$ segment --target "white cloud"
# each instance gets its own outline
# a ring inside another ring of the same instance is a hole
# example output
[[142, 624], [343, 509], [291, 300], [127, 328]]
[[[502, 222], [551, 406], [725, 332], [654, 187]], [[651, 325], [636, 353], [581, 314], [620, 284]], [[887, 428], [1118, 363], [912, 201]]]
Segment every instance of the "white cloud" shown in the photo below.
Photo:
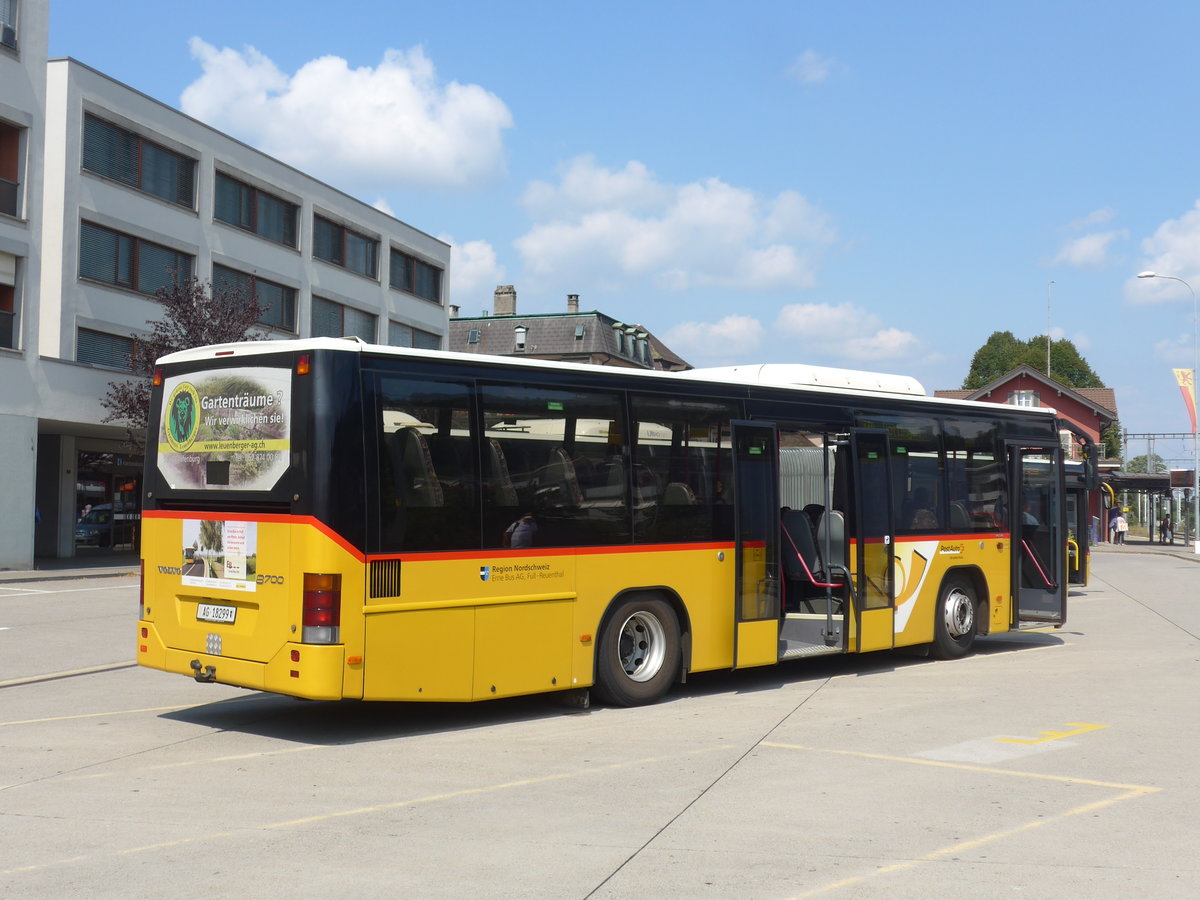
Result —
[[541, 181], [533, 181], [524, 192], [522, 202], [528, 212], [535, 218], [553, 218], [615, 207], [631, 210], [653, 209], [666, 201], [668, 188], [657, 183], [652, 173], [639, 161], [630, 161], [621, 171], [611, 171], [598, 167], [592, 155], [581, 155], [560, 166], [558, 184]]
[[833, 73], [838, 64], [832, 58], [824, 57], [809, 48], [803, 52], [788, 68], [788, 73], [805, 85], [824, 83]]
[[1052, 263], [1056, 265], [1063, 264], [1079, 268], [1092, 268], [1106, 265], [1111, 259], [1111, 245], [1115, 240], [1129, 238], [1129, 233], [1125, 229], [1086, 235], [1069, 241], [1061, 248]]
[[837, 306], [826, 304], [796, 304], [785, 306], [776, 318], [774, 329], [808, 352], [832, 359], [842, 359], [855, 362], [912, 357], [922, 348], [915, 334], [892, 327], [885, 327], [879, 317], [848, 302]]
[[664, 341], [672, 350], [686, 359], [728, 360], [745, 358], [760, 346], [765, 332], [761, 322], [751, 317], [730, 314], [716, 323], [696, 322], [684, 322], [674, 326], [667, 332]]
[[701, 288], [735, 288], [749, 291], [811, 287], [819, 251], [837, 237], [829, 216], [793, 190], [768, 198], [713, 178], [681, 185], [666, 184], [636, 160], [615, 171], [603, 168], [590, 156], [579, 156], [561, 167], [558, 183], [534, 182], [525, 192], [522, 203], [536, 222], [515, 244], [528, 270], [539, 275], [588, 280], [609, 289], [642, 279], [662, 290], [679, 291]]
[[311, 60], [289, 76], [254, 47], [217, 49], [195, 36], [188, 42], [193, 56], [201, 65], [204, 73], [183, 92], [180, 105], [185, 112], [303, 170], [343, 187], [383, 189], [405, 186], [467, 187], [504, 173], [503, 131], [513, 125], [511, 113], [498, 97], [479, 86], [439, 82], [433, 65], [420, 47], [407, 51], [388, 49], [377, 66], [350, 67], [346, 60], [330, 55]]
[[1109, 221], [1115, 216], [1116, 212], [1112, 207], [1103, 207], [1092, 212], [1067, 224], [1063, 230], [1076, 231], [1091, 227], [1095, 225], [1103, 224]]
[[450, 289], [450, 302], [473, 310], [472, 299], [476, 298], [481, 309], [489, 307], [495, 285], [504, 283], [505, 270], [497, 261], [495, 250], [486, 240], [475, 240], [459, 244], [451, 236], [442, 234], [439, 238], [451, 245]]
[[[1142, 250], [1147, 258], [1141, 269], [1170, 275], [1185, 281], [1195, 290], [1200, 290], [1200, 200], [1192, 208], [1177, 219], [1169, 220], [1160, 225], [1153, 236], [1142, 241]], [[1176, 281], [1166, 278], [1143, 279], [1131, 278], [1126, 282], [1126, 296], [1135, 304], [1156, 304], [1191, 300], [1192, 295]]]

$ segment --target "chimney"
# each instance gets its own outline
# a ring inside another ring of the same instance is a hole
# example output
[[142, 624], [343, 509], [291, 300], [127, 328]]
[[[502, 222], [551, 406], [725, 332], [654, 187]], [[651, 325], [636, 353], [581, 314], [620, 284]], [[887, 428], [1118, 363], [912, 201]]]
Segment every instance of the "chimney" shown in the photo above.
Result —
[[494, 314], [497, 316], [511, 316], [516, 314], [516, 293], [514, 285], [500, 285], [495, 288], [494, 295]]
[[567, 294], [567, 313], [579, 313], [579, 294]]
[[458, 318], [460, 310], [460, 307], [457, 305], [449, 305], [448, 309], [449, 311], [449, 319]]

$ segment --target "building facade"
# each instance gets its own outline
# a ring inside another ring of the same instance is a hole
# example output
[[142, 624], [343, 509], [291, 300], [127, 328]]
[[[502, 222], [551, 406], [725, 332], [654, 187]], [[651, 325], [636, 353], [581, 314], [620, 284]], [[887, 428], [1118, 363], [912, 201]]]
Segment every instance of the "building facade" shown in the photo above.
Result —
[[[1115, 391], [1110, 388], [1070, 388], [1028, 365], [1020, 365], [994, 381], [975, 390], [935, 390], [934, 396], [1021, 406], [1054, 408], [1058, 414], [1084, 432], [1102, 450], [1102, 433], [1118, 419]], [[1063, 446], [1069, 449], [1066, 437]]]
[[0, 0], [11, 22], [13, 40], [0, 48], [0, 210], [0, 444], [8, 464], [0, 470], [0, 568], [32, 568], [35, 557], [63, 557], [128, 544], [128, 534], [116, 528], [80, 528], [86, 510], [137, 510], [142, 460], [131, 455], [123, 428], [105, 422], [100, 398], [127, 373], [131, 334], [144, 333], [160, 309], [153, 293], [176, 277], [247, 287], [266, 309], [259, 329], [274, 338], [355, 335], [372, 342], [440, 349], [446, 344], [450, 246], [72, 59], [46, 59], [48, 13], [46, 0]]
[[518, 315], [516, 289], [510, 285], [502, 285], [495, 288], [492, 313], [474, 317], [458, 316], [456, 307], [451, 307], [447, 348], [455, 352], [548, 359], [586, 364], [677, 371], [691, 369], [691, 365], [670, 350], [643, 325], [625, 323], [599, 311], [580, 311], [578, 294], [567, 295], [566, 312]]

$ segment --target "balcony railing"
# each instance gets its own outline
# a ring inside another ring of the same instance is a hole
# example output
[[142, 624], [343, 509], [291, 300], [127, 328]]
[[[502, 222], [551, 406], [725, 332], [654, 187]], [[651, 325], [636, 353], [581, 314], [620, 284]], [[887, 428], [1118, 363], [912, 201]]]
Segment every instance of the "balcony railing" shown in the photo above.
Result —
[[18, 194], [19, 184], [0, 177], [0, 212], [12, 216], [17, 216]]

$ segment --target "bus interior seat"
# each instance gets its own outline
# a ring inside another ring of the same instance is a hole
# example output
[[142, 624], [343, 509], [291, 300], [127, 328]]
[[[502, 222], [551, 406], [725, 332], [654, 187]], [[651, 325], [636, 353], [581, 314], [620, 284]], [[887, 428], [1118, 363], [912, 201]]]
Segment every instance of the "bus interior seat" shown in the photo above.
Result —
[[843, 512], [835, 509], [822, 516], [817, 526], [817, 546], [824, 552], [828, 540], [829, 553], [826, 568], [834, 571], [827, 573], [835, 576], [840, 573], [848, 579], [847, 564], [847, 547], [845, 517]]
[[448, 435], [430, 435], [425, 438], [429, 451], [432, 468], [441, 483], [460, 485], [470, 479], [470, 466], [465, 457], [467, 438]]
[[434, 507], [443, 505], [443, 494], [441, 485], [437, 478], [425, 436], [412, 428], [401, 428], [392, 435], [390, 448], [394, 470], [400, 472], [401, 503], [407, 506]]
[[539, 473], [538, 498], [545, 505], [561, 508], [568, 507], [578, 508], [582, 503], [582, 492], [577, 479], [573, 462], [563, 447], [556, 447], [551, 452], [548, 460]]
[[966, 530], [970, 528], [970, 518], [965, 507], [961, 502], [955, 501], [950, 504], [950, 524], [952, 528]]
[[661, 505], [668, 506], [693, 506], [697, 504], [696, 495], [690, 486], [681, 482], [671, 482], [665, 486], [661, 500]]
[[488, 468], [490, 481], [494, 490], [494, 502], [497, 506], [508, 507], [518, 507], [518, 497], [508, 467], [506, 455], [499, 441], [490, 437], [485, 443], [488, 456]]

